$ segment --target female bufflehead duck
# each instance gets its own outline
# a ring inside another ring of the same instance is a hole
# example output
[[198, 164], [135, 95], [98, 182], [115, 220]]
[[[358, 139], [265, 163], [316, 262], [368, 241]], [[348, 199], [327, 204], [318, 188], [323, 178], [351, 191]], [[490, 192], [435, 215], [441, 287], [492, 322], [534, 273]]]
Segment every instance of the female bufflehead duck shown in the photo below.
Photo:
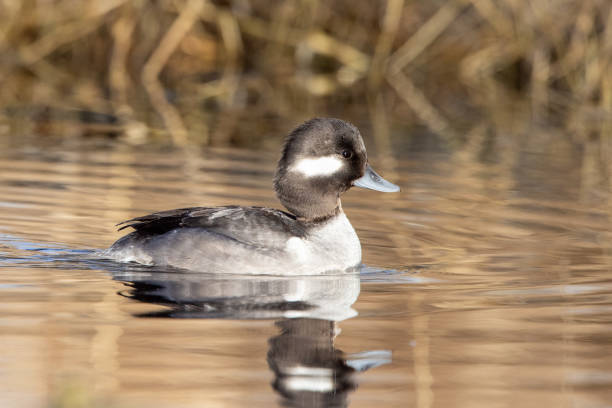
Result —
[[381, 178], [368, 164], [366, 151], [361, 135], [356, 127], [340, 119], [316, 118], [304, 123], [292, 131], [286, 139], [281, 158], [278, 163], [274, 181], [274, 188], [280, 201], [291, 213], [271, 208], [228, 206], [211, 208], [199, 207], [163, 211], [125, 221], [121, 229], [131, 227], [135, 230], [114, 243], [106, 253], [118, 261], [176, 267], [201, 272], [251, 274], [302, 275], [348, 270], [361, 264], [361, 249], [359, 239], [341, 207], [340, 196], [353, 185], [385, 192], [399, 192], [399, 187]]

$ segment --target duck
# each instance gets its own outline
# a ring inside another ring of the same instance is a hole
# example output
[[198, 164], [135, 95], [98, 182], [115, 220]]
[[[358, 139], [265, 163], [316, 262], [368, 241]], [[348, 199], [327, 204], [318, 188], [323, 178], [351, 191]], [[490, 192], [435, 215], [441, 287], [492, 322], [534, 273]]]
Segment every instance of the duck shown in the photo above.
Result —
[[357, 270], [361, 264], [362, 256], [360, 240], [342, 208], [340, 196], [354, 186], [384, 192], [398, 192], [400, 188], [377, 174], [369, 164], [365, 145], [358, 129], [349, 122], [334, 118], [313, 118], [296, 127], [286, 136], [273, 181], [276, 196], [287, 211], [256, 206], [191, 207], [157, 212], [118, 223], [119, 231], [130, 227], [133, 231], [119, 239], [106, 251], [106, 255], [116, 261], [173, 268], [196, 272], [251, 275], [314, 275]]

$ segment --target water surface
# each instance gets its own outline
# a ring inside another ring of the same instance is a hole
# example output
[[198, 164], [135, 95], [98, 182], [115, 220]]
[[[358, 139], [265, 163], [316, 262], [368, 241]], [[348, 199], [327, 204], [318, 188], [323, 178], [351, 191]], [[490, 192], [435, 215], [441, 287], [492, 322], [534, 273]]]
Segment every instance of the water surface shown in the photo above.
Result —
[[610, 407], [612, 403], [612, 304], [610, 194], [604, 178], [597, 177], [581, 152], [570, 147], [514, 149], [512, 153], [479, 155], [468, 151], [445, 152], [415, 146], [371, 155], [371, 163], [384, 177], [402, 186], [400, 194], [386, 194], [354, 189], [344, 195], [343, 206], [361, 238], [365, 267], [357, 274], [306, 278], [223, 277], [116, 264], [96, 255], [122, 235], [113, 227], [117, 222], [154, 211], [188, 206], [236, 204], [278, 206], [270, 185], [277, 154], [237, 150], [186, 151], [101, 144], [96, 146], [6, 147], [0, 154], [0, 407], [268, 407], [272, 406], [431, 407]]

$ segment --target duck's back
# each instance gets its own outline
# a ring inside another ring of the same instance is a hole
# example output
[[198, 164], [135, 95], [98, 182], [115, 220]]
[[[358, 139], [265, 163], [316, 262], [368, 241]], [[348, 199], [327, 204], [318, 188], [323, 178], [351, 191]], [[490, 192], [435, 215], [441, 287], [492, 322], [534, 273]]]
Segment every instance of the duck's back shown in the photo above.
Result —
[[280, 210], [261, 207], [224, 206], [222, 207], [199, 207], [187, 208], [158, 212], [122, 222], [120, 230], [130, 227], [135, 229], [134, 234], [144, 238], [158, 236], [179, 228], [204, 228], [210, 232], [222, 235], [245, 244], [257, 246], [276, 247], [284, 245], [287, 239], [295, 236], [302, 237], [306, 234], [304, 226], [292, 215]]

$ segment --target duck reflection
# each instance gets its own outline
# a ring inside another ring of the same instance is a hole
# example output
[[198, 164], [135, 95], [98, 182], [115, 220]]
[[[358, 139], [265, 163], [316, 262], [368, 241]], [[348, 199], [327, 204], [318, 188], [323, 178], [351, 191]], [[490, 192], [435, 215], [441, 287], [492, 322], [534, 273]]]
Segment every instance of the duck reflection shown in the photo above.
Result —
[[268, 364], [275, 376], [272, 386], [282, 397], [284, 406], [297, 407], [338, 407], [347, 406], [347, 394], [356, 388], [353, 373], [390, 362], [390, 353], [386, 351], [374, 351], [348, 356], [334, 346], [334, 341], [339, 332], [337, 322], [353, 317], [357, 314], [351, 307], [358, 297], [360, 289], [360, 281], [358, 273], [304, 277], [250, 276], [155, 272], [131, 272], [126, 270], [114, 273], [114, 278], [127, 284], [130, 288], [124, 295], [139, 301], [169, 306], [168, 310], [140, 315], [149, 317], [212, 318], [235, 319], [275, 319], [281, 333], [269, 339]]
[[287, 406], [308, 407], [339, 407], [346, 406], [347, 394], [356, 387], [352, 374], [355, 370], [346, 363], [345, 355], [333, 346], [336, 332], [335, 322], [325, 320], [302, 318], [280, 320], [276, 323], [281, 329], [281, 334], [269, 340], [268, 364], [275, 374], [274, 388], [285, 400]]

